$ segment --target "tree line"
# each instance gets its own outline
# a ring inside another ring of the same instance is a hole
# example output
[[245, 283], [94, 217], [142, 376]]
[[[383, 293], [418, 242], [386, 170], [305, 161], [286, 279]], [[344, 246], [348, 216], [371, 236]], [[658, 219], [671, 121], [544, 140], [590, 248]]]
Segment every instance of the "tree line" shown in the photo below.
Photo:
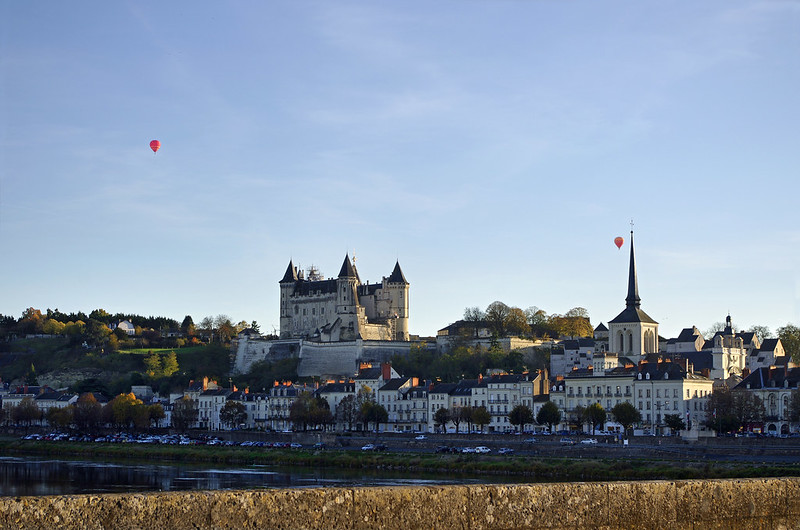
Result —
[[481, 326], [488, 326], [494, 337], [519, 336], [528, 336], [545, 339], [549, 338], [570, 337], [575, 338], [593, 336], [593, 330], [587, 310], [581, 307], [575, 307], [563, 314], [549, 314], [534, 305], [525, 310], [507, 305], [500, 301], [490, 303], [484, 311], [477, 307], [469, 307], [465, 309], [463, 320], [468, 323], [477, 337]]

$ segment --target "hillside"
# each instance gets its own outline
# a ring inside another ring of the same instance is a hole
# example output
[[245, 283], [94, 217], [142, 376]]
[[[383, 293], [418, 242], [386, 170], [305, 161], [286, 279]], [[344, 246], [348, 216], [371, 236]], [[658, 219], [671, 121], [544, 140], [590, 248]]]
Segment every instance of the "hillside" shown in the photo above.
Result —
[[[162, 391], [185, 387], [190, 380], [197, 380], [205, 376], [220, 380], [227, 379], [230, 366], [229, 348], [217, 344], [170, 349], [121, 350], [116, 352], [106, 353], [103, 349], [95, 350], [72, 344], [68, 338], [26, 339], [0, 343], [0, 378], [13, 386], [26, 383], [46, 385], [56, 388], [80, 388], [83, 382], [101, 382], [111, 394], [129, 391], [131, 384], [149, 384]], [[148, 375], [144, 359], [155, 354], [162, 360], [173, 351], [176, 355], [178, 366], [174, 374], [167, 377], [160, 377], [156, 374]]]

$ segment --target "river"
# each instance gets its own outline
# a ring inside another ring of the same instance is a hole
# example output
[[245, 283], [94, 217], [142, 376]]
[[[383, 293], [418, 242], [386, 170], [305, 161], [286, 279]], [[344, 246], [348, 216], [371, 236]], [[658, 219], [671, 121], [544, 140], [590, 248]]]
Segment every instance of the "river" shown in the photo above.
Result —
[[32, 496], [99, 493], [126, 493], [130, 492], [278, 488], [379, 486], [464, 484], [514, 482], [524, 482], [523, 477], [448, 475], [426, 473], [380, 472], [376, 471], [264, 466], [184, 465], [169, 463], [152, 463], [108, 462], [30, 457], [0, 457], [0, 496]]

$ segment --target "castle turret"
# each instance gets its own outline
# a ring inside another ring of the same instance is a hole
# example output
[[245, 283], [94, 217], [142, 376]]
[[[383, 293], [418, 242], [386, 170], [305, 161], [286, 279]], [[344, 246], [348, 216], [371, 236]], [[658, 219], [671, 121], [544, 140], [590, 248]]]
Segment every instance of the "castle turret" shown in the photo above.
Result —
[[349, 255], [346, 256], [337, 279], [336, 313], [342, 320], [342, 326], [348, 330], [352, 330], [354, 337], [357, 337], [359, 332], [359, 305], [358, 301], [357, 288], [360, 282], [357, 274], [350, 260]]
[[291, 259], [283, 278], [279, 281], [280, 289], [280, 337], [285, 338], [290, 337], [292, 332], [291, 297], [298, 279], [297, 270]]
[[408, 297], [410, 284], [404, 276], [398, 260], [390, 276], [386, 280], [385, 287], [389, 294], [390, 302], [390, 318], [394, 318], [394, 340], [409, 341], [409, 328], [408, 324], [409, 308], [409, 302]]

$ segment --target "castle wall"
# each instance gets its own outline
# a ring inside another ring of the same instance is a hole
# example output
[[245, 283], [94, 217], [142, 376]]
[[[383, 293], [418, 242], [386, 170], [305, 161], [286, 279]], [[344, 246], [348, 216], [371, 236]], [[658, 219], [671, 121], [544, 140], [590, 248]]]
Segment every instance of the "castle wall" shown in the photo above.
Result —
[[5, 528], [118, 529], [253, 529], [270, 528], [345, 529], [378, 528], [386, 530], [417, 528], [456, 529], [537, 528], [649, 528], [672, 529], [703, 528], [797, 528], [800, 524], [800, 479], [794, 478], [755, 479], [483, 485], [391, 487], [373, 488], [301, 488], [297, 489], [73, 495], [0, 498], [0, 525]]
[[413, 343], [404, 341], [384, 340], [362, 340], [331, 342], [313, 342], [300, 339], [272, 340], [242, 338], [237, 342], [234, 366], [234, 373], [247, 373], [253, 363], [264, 360], [271, 361], [293, 358], [299, 358], [298, 373], [299, 377], [316, 376], [349, 377], [357, 372], [358, 364], [363, 361], [380, 362], [387, 362], [397, 355], [407, 356]]

